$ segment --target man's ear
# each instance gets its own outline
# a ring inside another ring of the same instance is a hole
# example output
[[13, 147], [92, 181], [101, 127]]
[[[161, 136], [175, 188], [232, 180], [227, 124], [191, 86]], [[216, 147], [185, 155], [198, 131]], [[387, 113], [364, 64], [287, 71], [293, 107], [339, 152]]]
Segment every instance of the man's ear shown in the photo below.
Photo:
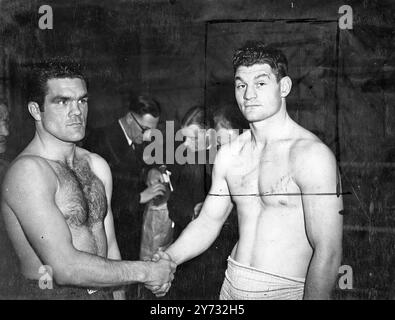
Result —
[[287, 97], [291, 90], [292, 86], [292, 80], [287, 75], [280, 80], [280, 85], [281, 97], [283, 98]]
[[29, 102], [28, 104], [28, 108], [29, 112], [36, 121], [41, 121], [41, 113], [40, 108], [38, 104], [39, 103], [33, 102]]

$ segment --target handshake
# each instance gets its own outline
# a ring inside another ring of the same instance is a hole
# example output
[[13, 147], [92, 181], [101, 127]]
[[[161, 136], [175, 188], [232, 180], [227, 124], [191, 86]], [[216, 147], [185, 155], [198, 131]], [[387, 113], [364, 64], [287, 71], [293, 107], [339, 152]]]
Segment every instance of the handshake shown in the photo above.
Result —
[[171, 282], [173, 281], [177, 265], [166, 252], [159, 250], [152, 256], [150, 260], [146, 259], [145, 260], [150, 268], [149, 273], [149, 280], [144, 282], [145, 287], [151, 291], [157, 297], [161, 297], [165, 295], [169, 290], [171, 286]]

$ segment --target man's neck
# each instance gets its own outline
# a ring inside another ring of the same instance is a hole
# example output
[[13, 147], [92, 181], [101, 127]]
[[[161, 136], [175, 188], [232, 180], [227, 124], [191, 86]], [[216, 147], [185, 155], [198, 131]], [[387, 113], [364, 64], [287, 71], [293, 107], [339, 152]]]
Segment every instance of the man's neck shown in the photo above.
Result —
[[293, 120], [291, 119], [286, 111], [285, 106], [282, 107], [279, 112], [269, 118], [263, 120], [258, 122], [254, 122], [250, 123], [251, 137], [257, 145], [265, 145], [273, 141], [284, 139], [289, 137], [291, 131], [293, 127]]
[[39, 151], [39, 155], [47, 159], [55, 161], [59, 161], [64, 163], [73, 168], [73, 163], [75, 158], [76, 152], [76, 144], [72, 142], [68, 142], [62, 141], [53, 136], [49, 135], [50, 134], [44, 132], [40, 133], [36, 131], [36, 134], [33, 140], [34, 149]]

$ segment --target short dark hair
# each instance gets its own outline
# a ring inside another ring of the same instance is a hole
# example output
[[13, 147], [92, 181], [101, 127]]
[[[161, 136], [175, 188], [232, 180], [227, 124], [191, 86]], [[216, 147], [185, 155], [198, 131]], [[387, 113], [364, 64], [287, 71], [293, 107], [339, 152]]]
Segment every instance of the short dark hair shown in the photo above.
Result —
[[197, 125], [202, 129], [209, 129], [211, 124], [209, 119], [208, 114], [203, 107], [199, 106], [195, 106], [195, 107], [190, 108], [186, 113], [182, 119], [181, 124], [182, 127], [186, 127], [193, 124]]
[[84, 81], [87, 87], [88, 85], [87, 79], [84, 75], [80, 64], [74, 61], [62, 59], [63, 58], [57, 58], [53, 59], [47, 60], [34, 66], [30, 73], [28, 81], [28, 102], [36, 102], [39, 106], [41, 111], [45, 111], [43, 109], [45, 98], [48, 92], [48, 80], [53, 79], [74, 78], [78, 78]]
[[135, 98], [131, 98], [131, 100], [129, 104], [129, 111], [130, 111], [140, 116], [142, 116], [146, 114], [149, 114], [156, 118], [160, 116], [161, 112], [161, 108], [159, 102], [152, 98], [146, 95], [141, 95]]
[[288, 75], [288, 63], [286, 57], [282, 51], [266, 44], [260, 41], [247, 41], [243, 46], [235, 51], [233, 58], [233, 67], [235, 73], [239, 66], [251, 66], [258, 63], [262, 64], [266, 63], [272, 68], [273, 72], [276, 76], [277, 81], [280, 81], [283, 77]]

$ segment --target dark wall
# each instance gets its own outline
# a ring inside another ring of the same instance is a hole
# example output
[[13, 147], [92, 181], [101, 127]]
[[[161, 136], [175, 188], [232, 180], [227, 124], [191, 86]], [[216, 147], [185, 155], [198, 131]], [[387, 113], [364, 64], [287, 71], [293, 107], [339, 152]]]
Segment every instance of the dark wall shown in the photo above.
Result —
[[[214, 1], [148, 1], [64, 1], [1, 1], [0, 95], [8, 97], [11, 109], [12, 129], [10, 152], [11, 158], [24, 147], [33, 134], [32, 122], [27, 113], [23, 81], [27, 68], [47, 57], [62, 55], [73, 57], [87, 66], [91, 84], [89, 126], [98, 127], [113, 121], [124, 112], [130, 94], [150, 93], [160, 101], [164, 110], [163, 120], [179, 120], [188, 108], [201, 104], [208, 108], [219, 105], [232, 105], [237, 113], [233, 97], [231, 59], [232, 51], [245, 40], [252, 38], [274, 43], [285, 51], [288, 56], [294, 87], [288, 102], [290, 114], [300, 123], [320, 136], [334, 151], [339, 162], [345, 191], [351, 192], [345, 199], [345, 246], [343, 263], [354, 268], [354, 290], [338, 292], [338, 298], [387, 298], [390, 291], [393, 271], [390, 266], [394, 247], [395, 207], [394, 178], [395, 162], [395, 89], [394, 85], [395, 55], [395, 9], [393, 1], [348, 1], [354, 10], [353, 30], [338, 29], [339, 9], [343, 1]], [[51, 5], [54, 12], [54, 30], [40, 30], [38, 26], [38, 7], [43, 4]]]

